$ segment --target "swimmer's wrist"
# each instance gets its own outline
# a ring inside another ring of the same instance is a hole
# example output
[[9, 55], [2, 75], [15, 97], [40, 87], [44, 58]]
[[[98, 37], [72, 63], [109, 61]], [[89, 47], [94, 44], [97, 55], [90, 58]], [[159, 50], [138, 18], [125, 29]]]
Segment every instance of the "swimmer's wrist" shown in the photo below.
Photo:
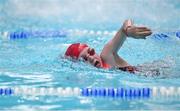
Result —
[[128, 29], [132, 27], [130, 26], [126, 26], [128, 27], [122, 28], [122, 32], [128, 37], [130, 36], [128, 33]]

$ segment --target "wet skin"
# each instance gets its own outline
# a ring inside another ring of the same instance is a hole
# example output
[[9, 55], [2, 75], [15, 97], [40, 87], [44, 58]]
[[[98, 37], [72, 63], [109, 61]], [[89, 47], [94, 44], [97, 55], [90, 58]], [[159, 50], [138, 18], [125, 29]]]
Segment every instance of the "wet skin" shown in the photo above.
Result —
[[79, 58], [81, 58], [85, 61], [98, 68], [102, 67], [102, 61], [100, 57], [95, 51], [94, 49], [90, 47], [87, 47], [80, 53]]

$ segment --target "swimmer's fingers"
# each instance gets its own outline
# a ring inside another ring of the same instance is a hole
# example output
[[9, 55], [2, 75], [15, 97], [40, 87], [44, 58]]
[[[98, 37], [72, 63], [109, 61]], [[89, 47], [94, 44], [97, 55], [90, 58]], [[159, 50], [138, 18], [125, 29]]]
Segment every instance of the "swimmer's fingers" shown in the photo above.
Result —
[[148, 28], [143, 26], [141, 27], [136, 26], [137, 29], [148, 29]]
[[145, 27], [136, 27], [136, 33], [134, 34], [134, 38], [139, 39], [146, 39], [146, 36], [148, 36], [152, 34], [151, 30], [149, 28]]
[[145, 39], [145, 37], [151, 35], [152, 33], [150, 29], [146, 27], [142, 27], [130, 26], [132, 27], [128, 27], [126, 31], [126, 32], [129, 37], [132, 37], [136, 39]]
[[151, 31], [149, 28], [145, 27], [136, 27], [136, 29], [138, 32]]
[[142, 31], [135, 33], [138, 35], [135, 35], [141, 37], [145, 38], [147, 36], [151, 35], [153, 33], [150, 31]]

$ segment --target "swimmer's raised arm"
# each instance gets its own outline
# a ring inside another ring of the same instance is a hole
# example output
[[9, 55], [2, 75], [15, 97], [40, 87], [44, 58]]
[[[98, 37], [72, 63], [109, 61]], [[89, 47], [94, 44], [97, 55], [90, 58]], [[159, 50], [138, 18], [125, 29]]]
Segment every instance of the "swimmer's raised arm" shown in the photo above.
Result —
[[132, 21], [130, 20], [126, 20], [123, 25], [116, 34], [104, 47], [101, 53], [101, 55], [100, 55], [103, 60], [109, 64], [115, 67], [120, 67], [129, 66], [129, 64], [118, 55], [118, 51], [123, 44], [126, 39], [126, 37], [131, 37], [137, 39], [145, 39], [145, 37], [151, 35], [151, 33], [152, 33], [150, 29], [146, 27], [140, 27], [134, 26]]

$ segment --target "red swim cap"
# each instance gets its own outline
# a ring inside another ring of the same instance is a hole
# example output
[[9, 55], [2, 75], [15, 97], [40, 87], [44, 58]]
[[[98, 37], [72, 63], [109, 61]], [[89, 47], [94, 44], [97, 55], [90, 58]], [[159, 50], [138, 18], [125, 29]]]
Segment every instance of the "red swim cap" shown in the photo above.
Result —
[[75, 43], [76, 44], [71, 44], [67, 49], [65, 55], [68, 56], [69, 56], [75, 59], [78, 59], [79, 55], [83, 50], [85, 48], [89, 46], [85, 44]]

